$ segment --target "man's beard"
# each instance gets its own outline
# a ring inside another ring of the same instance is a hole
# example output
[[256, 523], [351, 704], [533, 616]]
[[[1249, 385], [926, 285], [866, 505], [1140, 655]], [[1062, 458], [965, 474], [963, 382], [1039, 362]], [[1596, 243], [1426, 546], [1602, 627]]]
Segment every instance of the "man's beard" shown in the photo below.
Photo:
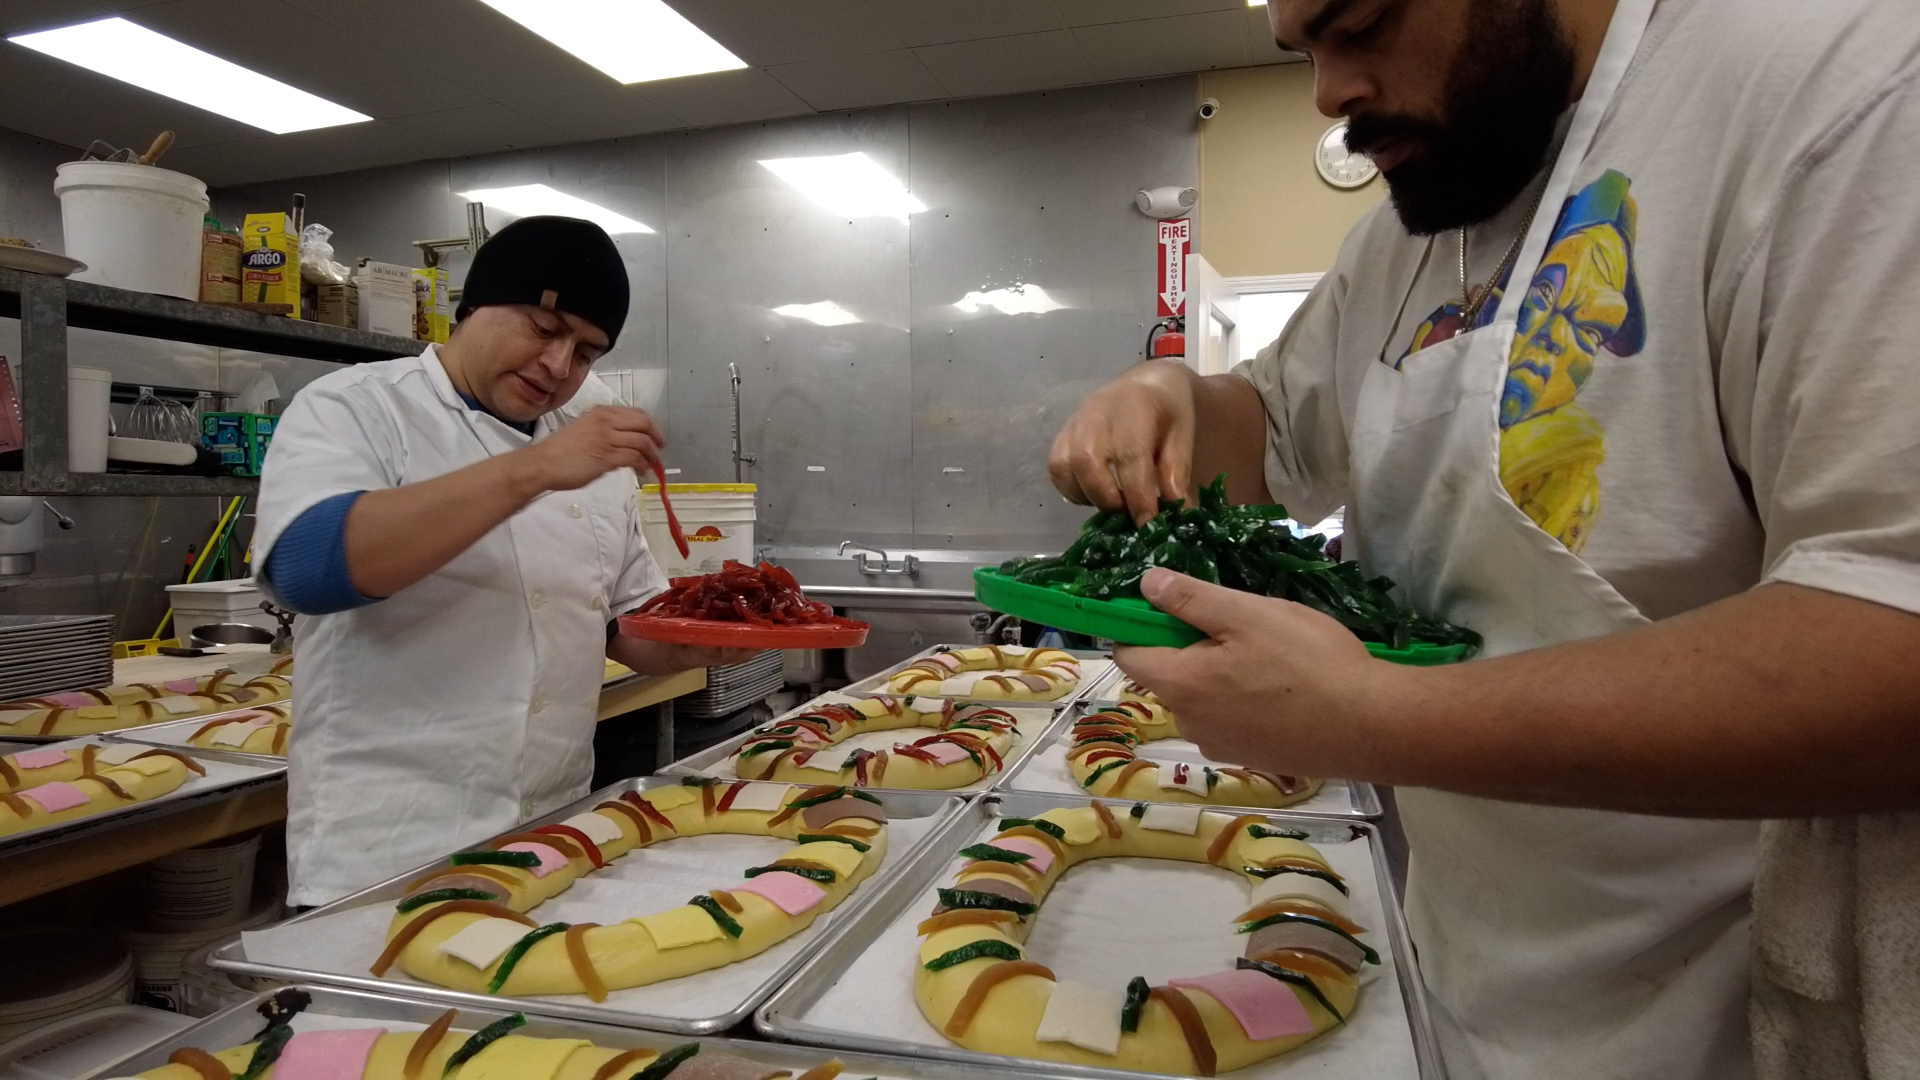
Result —
[[1404, 116], [1360, 114], [1351, 118], [1345, 141], [1350, 150], [1362, 152], [1396, 136], [1410, 139], [1415, 151], [1386, 175], [1394, 208], [1406, 229], [1419, 236], [1486, 221], [1513, 201], [1540, 170], [1553, 141], [1559, 117], [1569, 103], [1576, 60], [1572, 43], [1554, 15], [1551, 0], [1485, 0], [1475, 5], [1469, 38], [1448, 73], [1439, 121]]

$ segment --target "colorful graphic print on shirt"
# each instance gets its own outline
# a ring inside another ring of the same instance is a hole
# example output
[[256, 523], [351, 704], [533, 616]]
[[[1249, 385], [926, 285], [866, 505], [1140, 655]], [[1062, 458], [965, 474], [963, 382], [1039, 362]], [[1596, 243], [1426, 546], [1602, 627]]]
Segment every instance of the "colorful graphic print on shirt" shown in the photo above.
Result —
[[[1645, 347], [1646, 321], [1634, 265], [1637, 213], [1628, 177], [1611, 169], [1567, 200], [1519, 311], [1500, 408], [1500, 477], [1509, 496], [1537, 525], [1577, 553], [1590, 534], [1601, 505], [1597, 470], [1604, 457], [1604, 429], [1576, 400], [1602, 350], [1618, 356], [1636, 355]], [[1461, 332], [1459, 303], [1444, 304], [1419, 325], [1401, 359]], [[1508, 281], [1502, 280], [1469, 329], [1479, 329], [1492, 321]]]

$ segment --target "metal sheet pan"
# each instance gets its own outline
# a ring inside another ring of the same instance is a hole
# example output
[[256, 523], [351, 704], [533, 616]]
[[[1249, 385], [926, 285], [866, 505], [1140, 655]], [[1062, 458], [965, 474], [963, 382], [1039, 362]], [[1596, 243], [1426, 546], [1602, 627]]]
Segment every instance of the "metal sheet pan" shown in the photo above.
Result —
[[[660, 771], [663, 775], [686, 776], [714, 776], [729, 780], [738, 777], [731, 759], [744, 742], [758, 732], [787, 718], [824, 705], [857, 701], [861, 698], [837, 692], [829, 692], [788, 711], [775, 719], [673, 763]], [[1018, 716], [1024, 713], [1036, 714], [1034, 723], [1022, 725], [1022, 739], [1007, 757], [1002, 770], [964, 786], [942, 790], [946, 794], [967, 795], [992, 788], [1000, 779], [1012, 774], [1036, 748], [1045, 744], [1062, 715], [1048, 703], [1004, 702], [988, 706], [1006, 709]], [[910, 730], [925, 732], [929, 729], [901, 729], [893, 734], [903, 737]], [[886, 785], [873, 785], [874, 789], [887, 790]]]
[[[516, 998], [488, 996], [414, 981], [288, 967], [248, 960], [244, 940], [222, 946], [210, 955], [210, 964], [219, 969], [286, 982], [312, 982], [424, 1000], [461, 1008], [510, 1009], [569, 1019], [698, 1035], [723, 1031], [747, 1019], [755, 1008], [809, 958], [839, 924], [852, 918], [900, 872], [916, 862], [920, 848], [966, 805], [962, 797], [936, 792], [881, 791], [877, 794], [891, 819], [926, 818], [928, 832], [898, 855], [889, 854], [888, 863], [842, 904], [798, 936], [804, 945], [769, 976], [739, 985], [736, 1002], [714, 1015], [691, 1017], [644, 1013], [592, 1002], [583, 995]], [[276, 928], [281, 931], [334, 914], [372, 905], [388, 908], [404, 895], [406, 882], [445, 864], [443, 859], [422, 865], [366, 890], [298, 916]], [[626, 792], [679, 784], [678, 778], [656, 776], [629, 779], [600, 790], [563, 809], [510, 830], [516, 832], [569, 817]], [[713, 976], [740, 967], [731, 965], [685, 978]], [[381, 941], [370, 941], [366, 962], [370, 962]]]
[[[116, 740], [173, 748], [182, 748], [197, 753], [207, 749], [190, 744], [189, 738], [204, 725], [217, 719], [239, 713], [256, 711], [264, 706], [244, 706], [220, 712], [115, 730], [109, 733]], [[265, 763], [285, 764], [285, 755], [257, 754], [222, 748], [217, 752], [239, 758]], [[285, 704], [284, 700], [269, 705]]]
[[[1031, 1069], [995, 1070], [879, 1055], [837, 1054], [780, 1043], [734, 1038], [702, 1038], [703, 1048], [735, 1054], [799, 1074], [836, 1056], [845, 1064], [844, 1077], [875, 1077], [879, 1080], [967, 1080], [974, 1077], [1044, 1077], [1060, 1075]], [[310, 1005], [292, 1025], [296, 1031], [379, 1025], [396, 1031], [422, 1029], [445, 1011], [446, 1005], [309, 983], [297, 986], [313, 997]], [[166, 1064], [173, 1051], [191, 1047], [213, 1052], [250, 1042], [262, 1027], [259, 1005], [271, 996], [270, 990], [215, 1014], [93, 1072], [96, 1077], [128, 1077]], [[665, 1049], [685, 1042], [683, 1037], [575, 1020], [529, 1016], [529, 1023], [515, 1033], [535, 1037], [585, 1039], [600, 1047]], [[459, 1008], [454, 1029], [471, 1032], [510, 1014], [496, 1005]]]
[[[1084, 701], [1071, 706], [1060, 721], [1023, 758], [1019, 766], [1011, 766], [996, 777], [992, 789], [1046, 795], [1083, 795], [1067, 770], [1065, 748], [1070, 742], [1072, 725], [1081, 717], [1106, 706], [1104, 702]], [[1209, 808], [1250, 813], [1376, 819], [1384, 812], [1376, 789], [1371, 783], [1341, 780], [1325, 780], [1322, 789], [1308, 800], [1283, 808], [1242, 807], [1223, 803]], [[1218, 766], [1234, 764], [1213, 761], [1205, 757], [1194, 743], [1184, 739], [1164, 739], [1135, 748], [1142, 757], [1154, 760]]]
[[[285, 761], [249, 755], [237, 755], [194, 748], [190, 756], [208, 768], [208, 776], [191, 775], [186, 783], [166, 795], [62, 823], [48, 825], [0, 837], [0, 855], [12, 855], [149, 818], [167, 815], [202, 803], [229, 797], [240, 791], [282, 782], [286, 771]], [[43, 742], [34, 749], [66, 749], [90, 743], [105, 745], [126, 741], [98, 735]]]
[[[919, 917], [932, 889], [948, 879], [955, 867], [959, 849], [976, 840], [997, 816], [1029, 817], [1057, 807], [1088, 805], [1091, 799], [995, 792], [971, 800], [965, 811], [942, 827], [919, 852], [917, 858], [852, 919], [842, 922], [812, 960], [764, 1004], [755, 1016], [756, 1028], [770, 1037], [835, 1049], [935, 1058], [976, 1067], [1052, 1070], [1062, 1075], [1109, 1080], [1138, 1080], [1145, 1073], [1007, 1057], [968, 1050], [948, 1042], [881, 1036], [837, 1026], [813, 1014], [814, 1007], [836, 985], [862, 986], [855, 965], [900, 920]], [[1398, 995], [1420, 1080], [1443, 1080], [1445, 1076], [1408, 933], [1377, 834], [1370, 824], [1329, 818], [1279, 817], [1275, 824], [1308, 832], [1310, 841], [1326, 845], [1353, 842], [1366, 842], [1395, 973]], [[1367, 1071], [1342, 1071], [1336, 1046], [1307, 1059], [1288, 1054], [1240, 1070], [1248, 1075], [1277, 1063], [1300, 1059], [1312, 1076], [1351, 1080], [1383, 1080]], [[1372, 1007], [1391, 1007], [1395, 999], [1375, 992]], [[897, 958], [901, 964], [912, 963], [912, 952]], [[1338, 1039], [1339, 1031], [1322, 1038]]]
[[[1113, 668], [1109, 653], [1098, 651], [1062, 649], [1081, 662], [1082, 674], [1080, 682], [1069, 694], [1051, 701], [1013, 701], [991, 698], [955, 697], [956, 701], [1002, 705], [1062, 708], [1078, 699], [1085, 689], [1102, 679]], [[929, 647], [876, 673], [843, 688], [841, 692], [857, 696], [881, 696], [893, 693], [888, 688], [888, 681], [894, 674], [919, 661], [936, 654], [980, 646], [951, 644]], [[939, 697], [943, 695], [915, 694], [919, 696]]]

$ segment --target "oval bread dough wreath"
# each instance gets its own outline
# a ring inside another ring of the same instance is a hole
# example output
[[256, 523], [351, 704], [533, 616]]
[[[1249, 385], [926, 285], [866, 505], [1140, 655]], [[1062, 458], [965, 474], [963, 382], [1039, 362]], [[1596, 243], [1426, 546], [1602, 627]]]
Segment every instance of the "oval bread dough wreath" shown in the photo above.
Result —
[[1080, 683], [1080, 664], [1071, 654], [1059, 649], [1012, 646], [981, 646], [936, 653], [898, 671], [889, 678], [889, 689], [895, 693], [911, 693], [931, 696], [1010, 700], [1050, 701], [1069, 695]]
[[[213, 674], [155, 684], [132, 683], [0, 703], [0, 735], [59, 736], [82, 736], [287, 700], [292, 686], [286, 675], [276, 673], [246, 678], [224, 670]], [[276, 672], [290, 671], [291, 656], [274, 665]]]
[[0, 836], [87, 817], [104, 811], [156, 798], [176, 790], [192, 775], [206, 772], [199, 763], [169, 750], [126, 744], [103, 747], [90, 744], [78, 748], [29, 750], [0, 758]]
[[[999, 834], [960, 853], [969, 859], [920, 930], [923, 940], [915, 970], [915, 995], [923, 1015], [948, 1038], [970, 1050], [1141, 1071], [1212, 1076], [1281, 1054], [1344, 1022], [1356, 1002], [1361, 965], [1379, 960], [1347, 913], [1347, 888], [1316, 849], [1258, 816], [1231, 817], [1191, 806], [1137, 804], [1116, 814], [1098, 800], [1088, 807], [1053, 809], [1034, 819], [1003, 819]], [[1253, 888], [1249, 909], [1236, 920], [1245, 951], [1232, 970], [1155, 987], [1136, 977], [1125, 989], [1059, 981], [1049, 969], [1024, 959], [1023, 943], [1047, 891], [1071, 865], [1109, 856], [1162, 858], [1217, 866], [1240, 873]]]
[[1218, 768], [1186, 763], [1156, 762], [1137, 756], [1135, 746], [1180, 735], [1173, 717], [1158, 701], [1139, 694], [1074, 721], [1066, 754], [1072, 778], [1091, 794], [1107, 798], [1277, 808], [1295, 804], [1313, 796], [1323, 786], [1320, 780], [1287, 776], [1248, 768], [1227, 766]]
[[[602, 1001], [607, 991], [677, 978], [751, 957], [808, 926], [878, 868], [886, 853], [885, 812], [873, 796], [838, 785], [795, 791], [786, 785], [712, 781], [632, 792], [560, 823], [497, 839], [493, 851], [455, 854], [446, 866], [413, 881], [390, 923], [386, 948], [371, 970], [382, 976], [395, 962], [415, 978], [456, 989], [518, 996], [583, 993]], [[524, 914], [586, 874], [629, 851], [676, 837], [717, 833], [776, 836], [798, 843], [767, 866], [748, 869], [746, 883], [696, 896], [682, 907], [609, 925], [549, 923], [543, 926]]]
[[173, 1053], [168, 1064], [138, 1074], [140, 1080], [228, 1080], [248, 1074], [267, 1080], [277, 1075], [324, 1076], [332, 1080], [716, 1080], [832, 1080], [844, 1070], [839, 1060], [829, 1060], [800, 1074], [692, 1042], [662, 1050], [605, 1048], [577, 1038], [542, 1038], [512, 1033], [527, 1023], [524, 1014], [514, 1014], [477, 1031], [452, 1029], [457, 1013], [450, 1009], [421, 1031], [392, 1031], [379, 1027], [325, 1029], [294, 1033], [286, 1021], [308, 1004], [303, 991], [285, 989], [260, 1007], [271, 1023], [254, 1042], [210, 1052], [203, 1048], [182, 1048]]
[[[743, 743], [734, 760], [736, 772], [745, 779], [825, 782], [828, 775], [841, 784], [945, 791], [970, 784], [1002, 770], [1005, 757], [1019, 738], [1016, 719], [1002, 709], [982, 706], [959, 706], [947, 699], [879, 697], [809, 709], [764, 727]], [[932, 727], [936, 733], [877, 752], [859, 748], [843, 759], [837, 770], [811, 763], [828, 749], [865, 732]]]
[[191, 745], [208, 749], [285, 757], [290, 728], [290, 704], [284, 702], [216, 718], [198, 727], [188, 740]]

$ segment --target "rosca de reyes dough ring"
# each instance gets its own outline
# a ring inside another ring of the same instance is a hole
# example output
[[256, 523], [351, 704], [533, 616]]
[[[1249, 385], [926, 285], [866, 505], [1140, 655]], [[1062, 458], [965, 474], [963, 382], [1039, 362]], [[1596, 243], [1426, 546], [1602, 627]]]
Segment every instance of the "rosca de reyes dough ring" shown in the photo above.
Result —
[[454, 1029], [455, 1011], [450, 1009], [421, 1031], [393, 1031], [379, 1026], [293, 1031], [290, 1020], [311, 1001], [303, 991], [288, 988], [260, 1007], [270, 1022], [254, 1042], [222, 1049], [184, 1048], [174, 1051], [168, 1064], [138, 1074], [139, 1080], [234, 1080], [239, 1077], [278, 1080], [733, 1080], [832, 1080], [844, 1070], [839, 1060], [829, 1060], [797, 1074], [696, 1042], [660, 1049], [616, 1049], [597, 1046], [583, 1039], [534, 1037], [516, 1033], [528, 1023], [524, 1014], [514, 1013], [476, 1031]]
[[90, 744], [79, 748], [30, 750], [0, 758], [0, 836], [83, 818], [100, 812], [157, 798], [178, 789], [192, 775], [205, 773], [204, 766], [170, 750], [127, 744], [100, 746]]
[[1105, 798], [1277, 808], [1299, 803], [1315, 794], [1323, 786], [1320, 780], [1287, 776], [1250, 768], [1154, 761], [1138, 756], [1135, 747], [1156, 740], [1179, 736], [1172, 715], [1157, 703], [1135, 698], [1081, 717], [1073, 722], [1066, 756], [1069, 769], [1076, 782], [1091, 794]]
[[276, 756], [285, 756], [290, 727], [291, 704], [281, 703], [221, 716], [213, 719], [198, 727], [187, 740], [191, 745], [208, 749]]
[[988, 699], [1050, 701], [1066, 696], [1079, 685], [1081, 674], [1078, 659], [1060, 649], [1011, 646], [983, 646], [936, 653], [905, 667], [890, 677], [889, 688], [893, 693]]
[[291, 695], [289, 678], [273, 673], [246, 679], [224, 670], [210, 675], [174, 680], [158, 684], [133, 683], [0, 703], [0, 735], [81, 736], [283, 701]]
[[[1231, 816], [1193, 806], [1139, 803], [1117, 813], [1097, 800], [1089, 806], [1053, 809], [1032, 819], [1004, 818], [995, 837], [960, 851], [967, 860], [919, 930], [923, 939], [915, 970], [915, 994], [923, 1015], [949, 1039], [974, 1051], [1149, 1072], [1212, 1076], [1281, 1054], [1345, 1022], [1356, 1004], [1361, 966], [1380, 961], [1348, 914], [1348, 888], [1315, 848], [1258, 816]], [[1023, 944], [1049, 889], [1071, 865], [1108, 856], [1160, 858], [1218, 866], [1239, 873], [1250, 885], [1249, 907], [1221, 932], [1243, 952], [1228, 970], [1153, 987], [1141, 976], [1122, 988], [1059, 980], [1050, 969], [1026, 959]]]
[[[885, 813], [876, 797], [841, 785], [796, 790], [784, 784], [706, 781], [632, 792], [560, 823], [496, 839], [491, 850], [455, 854], [448, 865], [414, 880], [395, 910], [384, 950], [371, 969], [380, 976], [396, 963], [415, 978], [456, 989], [514, 996], [584, 993], [598, 1002], [609, 991], [677, 978], [750, 957], [806, 928], [819, 914], [832, 909], [881, 865], [886, 847]], [[686, 836], [718, 833], [775, 836], [798, 845], [766, 865], [747, 869], [743, 882], [694, 896], [682, 907], [636, 915], [614, 925], [543, 923], [525, 914], [594, 870], [634, 849]]]
[[[742, 778], [934, 790], [959, 788], [1002, 770], [1006, 756], [1019, 738], [1016, 717], [998, 708], [958, 705], [948, 699], [883, 696], [804, 710], [760, 729], [742, 744], [734, 759], [735, 770]], [[850, 737], [867, 732], [931, 727], [935, 732], [879, 750], [857, 749], [844, 755], [832, 749]]]

